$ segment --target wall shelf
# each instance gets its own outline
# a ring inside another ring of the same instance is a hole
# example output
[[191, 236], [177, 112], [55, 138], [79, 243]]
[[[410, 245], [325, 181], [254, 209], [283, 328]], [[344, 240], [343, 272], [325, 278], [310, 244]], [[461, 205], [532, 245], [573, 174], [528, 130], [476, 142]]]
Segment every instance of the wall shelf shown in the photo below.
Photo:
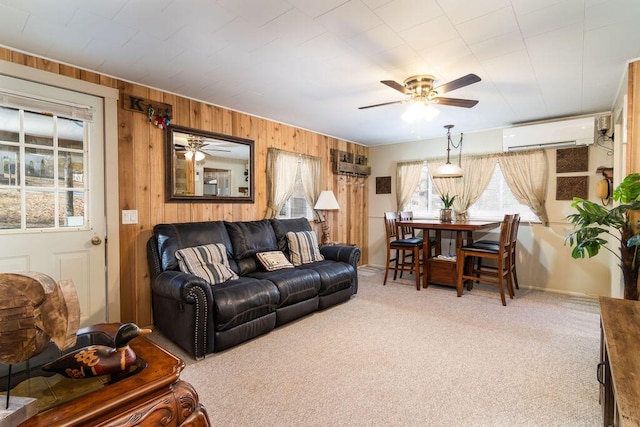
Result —
[[348, 175], [366, 177], [370, 175], [371, 171], [371, 167], [367, 165], [367, 158], [362, 155], [331, 149], [331, 154], [333, 170], [334, 174]]

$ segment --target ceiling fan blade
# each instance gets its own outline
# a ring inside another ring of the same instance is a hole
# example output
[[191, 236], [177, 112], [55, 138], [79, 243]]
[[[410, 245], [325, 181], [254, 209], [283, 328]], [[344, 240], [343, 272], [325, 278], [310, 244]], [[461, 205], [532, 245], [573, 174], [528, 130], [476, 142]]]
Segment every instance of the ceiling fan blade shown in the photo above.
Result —
[[365, 109], [382, 106], [390, 105], [395, 104], [399, 104], [407, 102], [408, 101], [401, 100], [403, 101], [396, 101], [388, 102], [377, 104], [360, 107], [358, 108], [361, 109]]
[[464, 76], [435, 88], [438, 93], [444, 93], [458, 89], [472, 84], [481, 81], [480, 77], [472, 73]]
[[392, 80], [384, 80], [380, 82], [404, 94], [411, 94], [411, 91], [410, 91], [404, 87], [405, 86]]
[[476, 100], [460, 99], [456, 98], [440, 97], [435, 97], [432, 102], [442, 105], [446, 105], [458, 107], [470, 108], [476, 105], [479, 102]]

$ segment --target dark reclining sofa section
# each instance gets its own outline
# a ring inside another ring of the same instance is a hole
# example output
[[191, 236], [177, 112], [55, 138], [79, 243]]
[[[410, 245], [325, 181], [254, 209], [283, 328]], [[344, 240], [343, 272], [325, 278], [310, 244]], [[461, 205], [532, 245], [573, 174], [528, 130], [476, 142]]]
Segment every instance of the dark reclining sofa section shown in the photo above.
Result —
[[[324, 260], [301, 265], [294, 268], [266, 271], [256, 259], [256, 253], [279, 250], [288, 256], [289, 252], [286, 233], [312, 230], [307, 218], [237, 222], [220, 221], [166, 224], [156, 225], [147, 246], [151, 280], [154, 323], [163, 334], [197, 359], [211, 353], [221, 351], [268, 332], [277, 326], [348, 300], [357, 292], [357, 264], [360, 258], [360, 249], [354, 246], [327, 246], [319, 248]], [[175, 254], [178, 250], [213, 243], [224, 243], [231, 268], [240, 278], [213, 285], [198, 276], [180, 271]]]

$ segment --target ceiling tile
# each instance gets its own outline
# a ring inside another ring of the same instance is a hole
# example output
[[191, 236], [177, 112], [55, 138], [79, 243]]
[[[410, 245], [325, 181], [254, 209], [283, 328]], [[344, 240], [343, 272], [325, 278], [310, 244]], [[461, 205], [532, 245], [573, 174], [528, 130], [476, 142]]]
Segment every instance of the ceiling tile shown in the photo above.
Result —
[[252, 0], [218, 0], [219, 5], [236, 16], [241, 17], [252, 25], [258, 27], [263, 25], [283, 14], [292, 8], [290, 4], [283, 0], [262, 0], [258, 1]]
[[518, 16], [530, 13], [538, 10], [545, 9], [552, 6], [562, 3], [567, 0], [537, 0], [533, 1], [529, 0], [510, 0], [515, 13]]
[[[457, 37], [418, 52], [425, 61], [436, 69], [458, 61], [471, 55], [471, 51], [462, 38]], [[430, 75], [435, 73], [430, 71]]]
[[457, 0], [449, 0], [440, 2], [441, 7], [453, 24], [458, 24], [487, 14], [500, 9], [511, 6], [511, 2], [508, 0], [489, 0], [479, 1]]
[[122, 25], [116, 22], [92, 13], [82, 10], [78, 10], [67, 26], [81, 33], [85, 34], [94, 38], [98, 38], [117, 45], [124, 45], [134, 35], [139, 31], [136, 29]]
[[26, 11], [12, 7], [3, 5], [0, 4], [0, 38], [3, 44], [8, 44], [19, 43], [20, 35], [28, 19], [28, 14]]
[[488, 59], [508, 54], [514, 52], [523, 50], [525, 48], [525, 44], [519, 31], [508, 33], [470, 45], [469, 47], [478, 60], [482, 61]]
[[401, 37], [385, 24], [383, 24], [361, 33], [347, 40], [346, 41], [350, 46], [360, 52], [371, 55], [400, 46], [404, 43]]
[[298, 9], [303, 13], [312, 18], [315, 18], [328, 12], [347, 2], [347, 0], [325, 0], [321, 1], [315, 0], [288, 0], [288, 2]]
[[63, 25], [67, 24], [71, 19], [77, 10], [76, 0], [61, 0], [53, 2], [48, 1], [28, 0], [3, 0], [2, 2], [4, 5], [28, 12], [30, 15], [39, 17], [53, 23]]
[[629, 26], [612, 24], [606, 27], [601, 27], [585, 33], [584, 45], [585, 53], [585, 66], [590, 67], [600, 66], [603, 67], [609, 63], [619, 63], [626, 60], [637, 58], [640, 54], [640, 25]]
[[412, 27], [399, 33], [400, 37], [405, 40], [409, 46], [416, 50], [423, 50], [458, 37], [458, 33], [446, 16], [441, 16]]
[[463, 39], [470, 45], [477, 43], [506, 34], [519, 31], [518, 24], [516, 20], [512, 9], [507, 7], [480, 17], [467, 21], [456, 26]]
[[567, 1], [542, 9], [518, 16], [518, 21], [524, 38], [530, 37], [578, 23], [582, 24], [584, 16], [584, 0], [567, 0]]
[[443, 15], [442, 10], [435, 0], [394, 0], [375, 9], [375, 13], [383, 19], [385, 23], [391, 27], [394, 31], [399, 32], [422, 23]]
[[316, 21], [325, 27], [325, 28], [341, 38], [351, 38], [360, 33], [365, 32], [373, 28], [380, 26], [383, 22], [374, 13], [359, 0], [351, 0], [317, 18]]
[[[179, 29], [187, 25], [187, 23], [180, 20], [167, 19], [167, 15], [163, 12], [171, 0], [155, 0], [155, 7], [150, 8], [148, 2], [132, 1], [127, 2], [114, 19], [114, 21], [130, 28], [134, 28], [143, 33], [148, 34], [160, 40], [165, 40]], [[140, 18], [141, 15], [145, 17], [142, 21]]]
[[298, 10], [292, 9], [267, 23], [261, 29], [275, 37], [286, 41], [286, 45], [297, 46], [325, 32], [325, 28]]
[[640, 20], [640, 5], [638, 1], [634, 0], [606, 0], [587, 6], [585, 12], [585, 28], [587, 31], [601, 27], [612, 25], [620, 25], [637, 27]]

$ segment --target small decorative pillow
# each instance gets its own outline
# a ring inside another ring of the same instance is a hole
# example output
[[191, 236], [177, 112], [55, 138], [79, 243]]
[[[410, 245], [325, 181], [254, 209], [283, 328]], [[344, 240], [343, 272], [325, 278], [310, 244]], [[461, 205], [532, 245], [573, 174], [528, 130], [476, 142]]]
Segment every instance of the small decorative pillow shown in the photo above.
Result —
[[181, 271], [193, 274], [202, 278], [212, 284], [219, 284], [231, 279], [239, 279], [234, 271], [230, 269], [224, 244], [218, 243], [181, 249], [176, 252], [176, 257]]
[[273, 271], [277, 270], [290, 268], [294, 268], [294, 266], [286, 257], [283, 252], [279, 251], [271, 251], [267, 252], [261, 252], [256, 254], [256, 257], [261, 265], [268, 271]]
[[292, 265], [296, 266], [323, 260], [325, 258], [320, 254], [317, 233], [314, 231], [302, 231], [300, 232], [287, 232], [286, 236], [288, 243]]

